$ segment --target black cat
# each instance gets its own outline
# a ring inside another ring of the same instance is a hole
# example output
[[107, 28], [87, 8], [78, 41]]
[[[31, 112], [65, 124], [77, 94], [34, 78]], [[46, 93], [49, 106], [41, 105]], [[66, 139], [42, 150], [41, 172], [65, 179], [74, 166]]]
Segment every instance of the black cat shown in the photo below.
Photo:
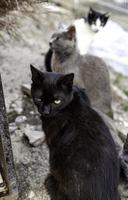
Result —
[[49, 148], [50, 158], [50, 173], [45, 181], [45, 185], [52, 200], [119, 200], [118, 190], [119, 168], [118, 160], [115, 145], [107, 127], [97, 112], [92, 109], [84, 91], [73, 86], [73, 82], [74, 74], [70, 73], [65, 75], [60, 73], [54, 73], [50, 72], [44, 73], [31, 66], [32, 76], [32, 83], [31, 92], [33, 100], [41, 115], [42, 123], [46, 136], [46, 141]]

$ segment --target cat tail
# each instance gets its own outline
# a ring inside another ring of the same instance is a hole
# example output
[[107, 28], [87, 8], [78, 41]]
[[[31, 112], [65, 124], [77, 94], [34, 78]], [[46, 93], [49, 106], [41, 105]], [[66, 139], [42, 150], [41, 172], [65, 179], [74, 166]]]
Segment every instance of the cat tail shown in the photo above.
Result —
[[52, 58], [53, 52], [51, 48], [50, 47], [45, 56], [45, 58], [44, 62], [46, 71], [51, 72], [52, 72], [51, 62]]
[[128, 155], [128, 132], [126, 138], [123, 149], [124, 153]]

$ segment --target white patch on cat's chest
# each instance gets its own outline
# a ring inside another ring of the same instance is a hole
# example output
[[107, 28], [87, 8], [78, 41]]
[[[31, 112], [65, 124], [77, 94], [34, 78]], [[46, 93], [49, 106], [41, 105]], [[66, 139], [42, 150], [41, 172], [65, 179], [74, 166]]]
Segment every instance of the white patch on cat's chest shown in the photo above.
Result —
[[80, 54], [81, 55], [85, 55], [87, 52], [91, 44], [96, 33], [92, 31], [89, 25], [87, 24], [89, 23], [85, 23], [84, 19], [77, 19], [79, 20], [75, 20], [74, 23], [76, 30], [76, 34], [77, 48]]

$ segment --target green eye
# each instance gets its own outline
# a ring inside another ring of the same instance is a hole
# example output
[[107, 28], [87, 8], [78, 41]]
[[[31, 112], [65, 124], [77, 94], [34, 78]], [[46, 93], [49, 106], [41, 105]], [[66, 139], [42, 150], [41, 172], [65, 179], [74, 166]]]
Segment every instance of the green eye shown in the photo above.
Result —
[[59, 103], [60, 105], [61, 101], [60, 99], [56, 99], [55, 101], [54, 99], [54, 103], [58, 105]]

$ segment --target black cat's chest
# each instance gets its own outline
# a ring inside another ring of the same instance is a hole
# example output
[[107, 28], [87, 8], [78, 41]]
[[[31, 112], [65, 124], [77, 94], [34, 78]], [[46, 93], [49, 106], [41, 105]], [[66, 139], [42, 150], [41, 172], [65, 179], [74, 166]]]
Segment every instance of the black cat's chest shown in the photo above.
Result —
[[60, 131], [60, 127], [58, 127], [56, 123], [48, 122], [49, 121], [45, 122], [47, 121], [43, 122], [43, 130], [44, 130], [46, 135], [46, 139], [48, 146], [50, 146], [55, 142], [55, 138], [56, 138]]
[[[66, 176], [68, 172], [69, 174], [69, 169], [73, 168], [72, 167], [72, 164], [74, 160], [75, 148], [74, 150], [73, 145], [74, 141], [73, 132], [68, 132], [68, 134], [61, 133], [62, 135], [60, 137], [56, 137], [56, 140], [55, 140], [53, 145], [50, 145], [49, 152], [50, 150], [50, 170], [51, 172], [58, 181], [65, 181], [63, 180]], [[67, 131], [65, 132], [67, 133]]]
[[60, 118], [59, 120], [53, 119], [54, 120], [50, 119], [52, 120], [47, 120], [43, 122], [43, 128], [45, 132], [46, 136], [46, 140], [49, 147], [52, 148], [57, 147], [55, 148], [60, 148], [61, 146], [66, 144], [67, 145], [70, 139], [70, 134], [68, 135], [67, 133], [71, 132], [69, 124], [70, 124], [68, 120], [66, 118], [65, 120], [63, 119], [61, 120]]

